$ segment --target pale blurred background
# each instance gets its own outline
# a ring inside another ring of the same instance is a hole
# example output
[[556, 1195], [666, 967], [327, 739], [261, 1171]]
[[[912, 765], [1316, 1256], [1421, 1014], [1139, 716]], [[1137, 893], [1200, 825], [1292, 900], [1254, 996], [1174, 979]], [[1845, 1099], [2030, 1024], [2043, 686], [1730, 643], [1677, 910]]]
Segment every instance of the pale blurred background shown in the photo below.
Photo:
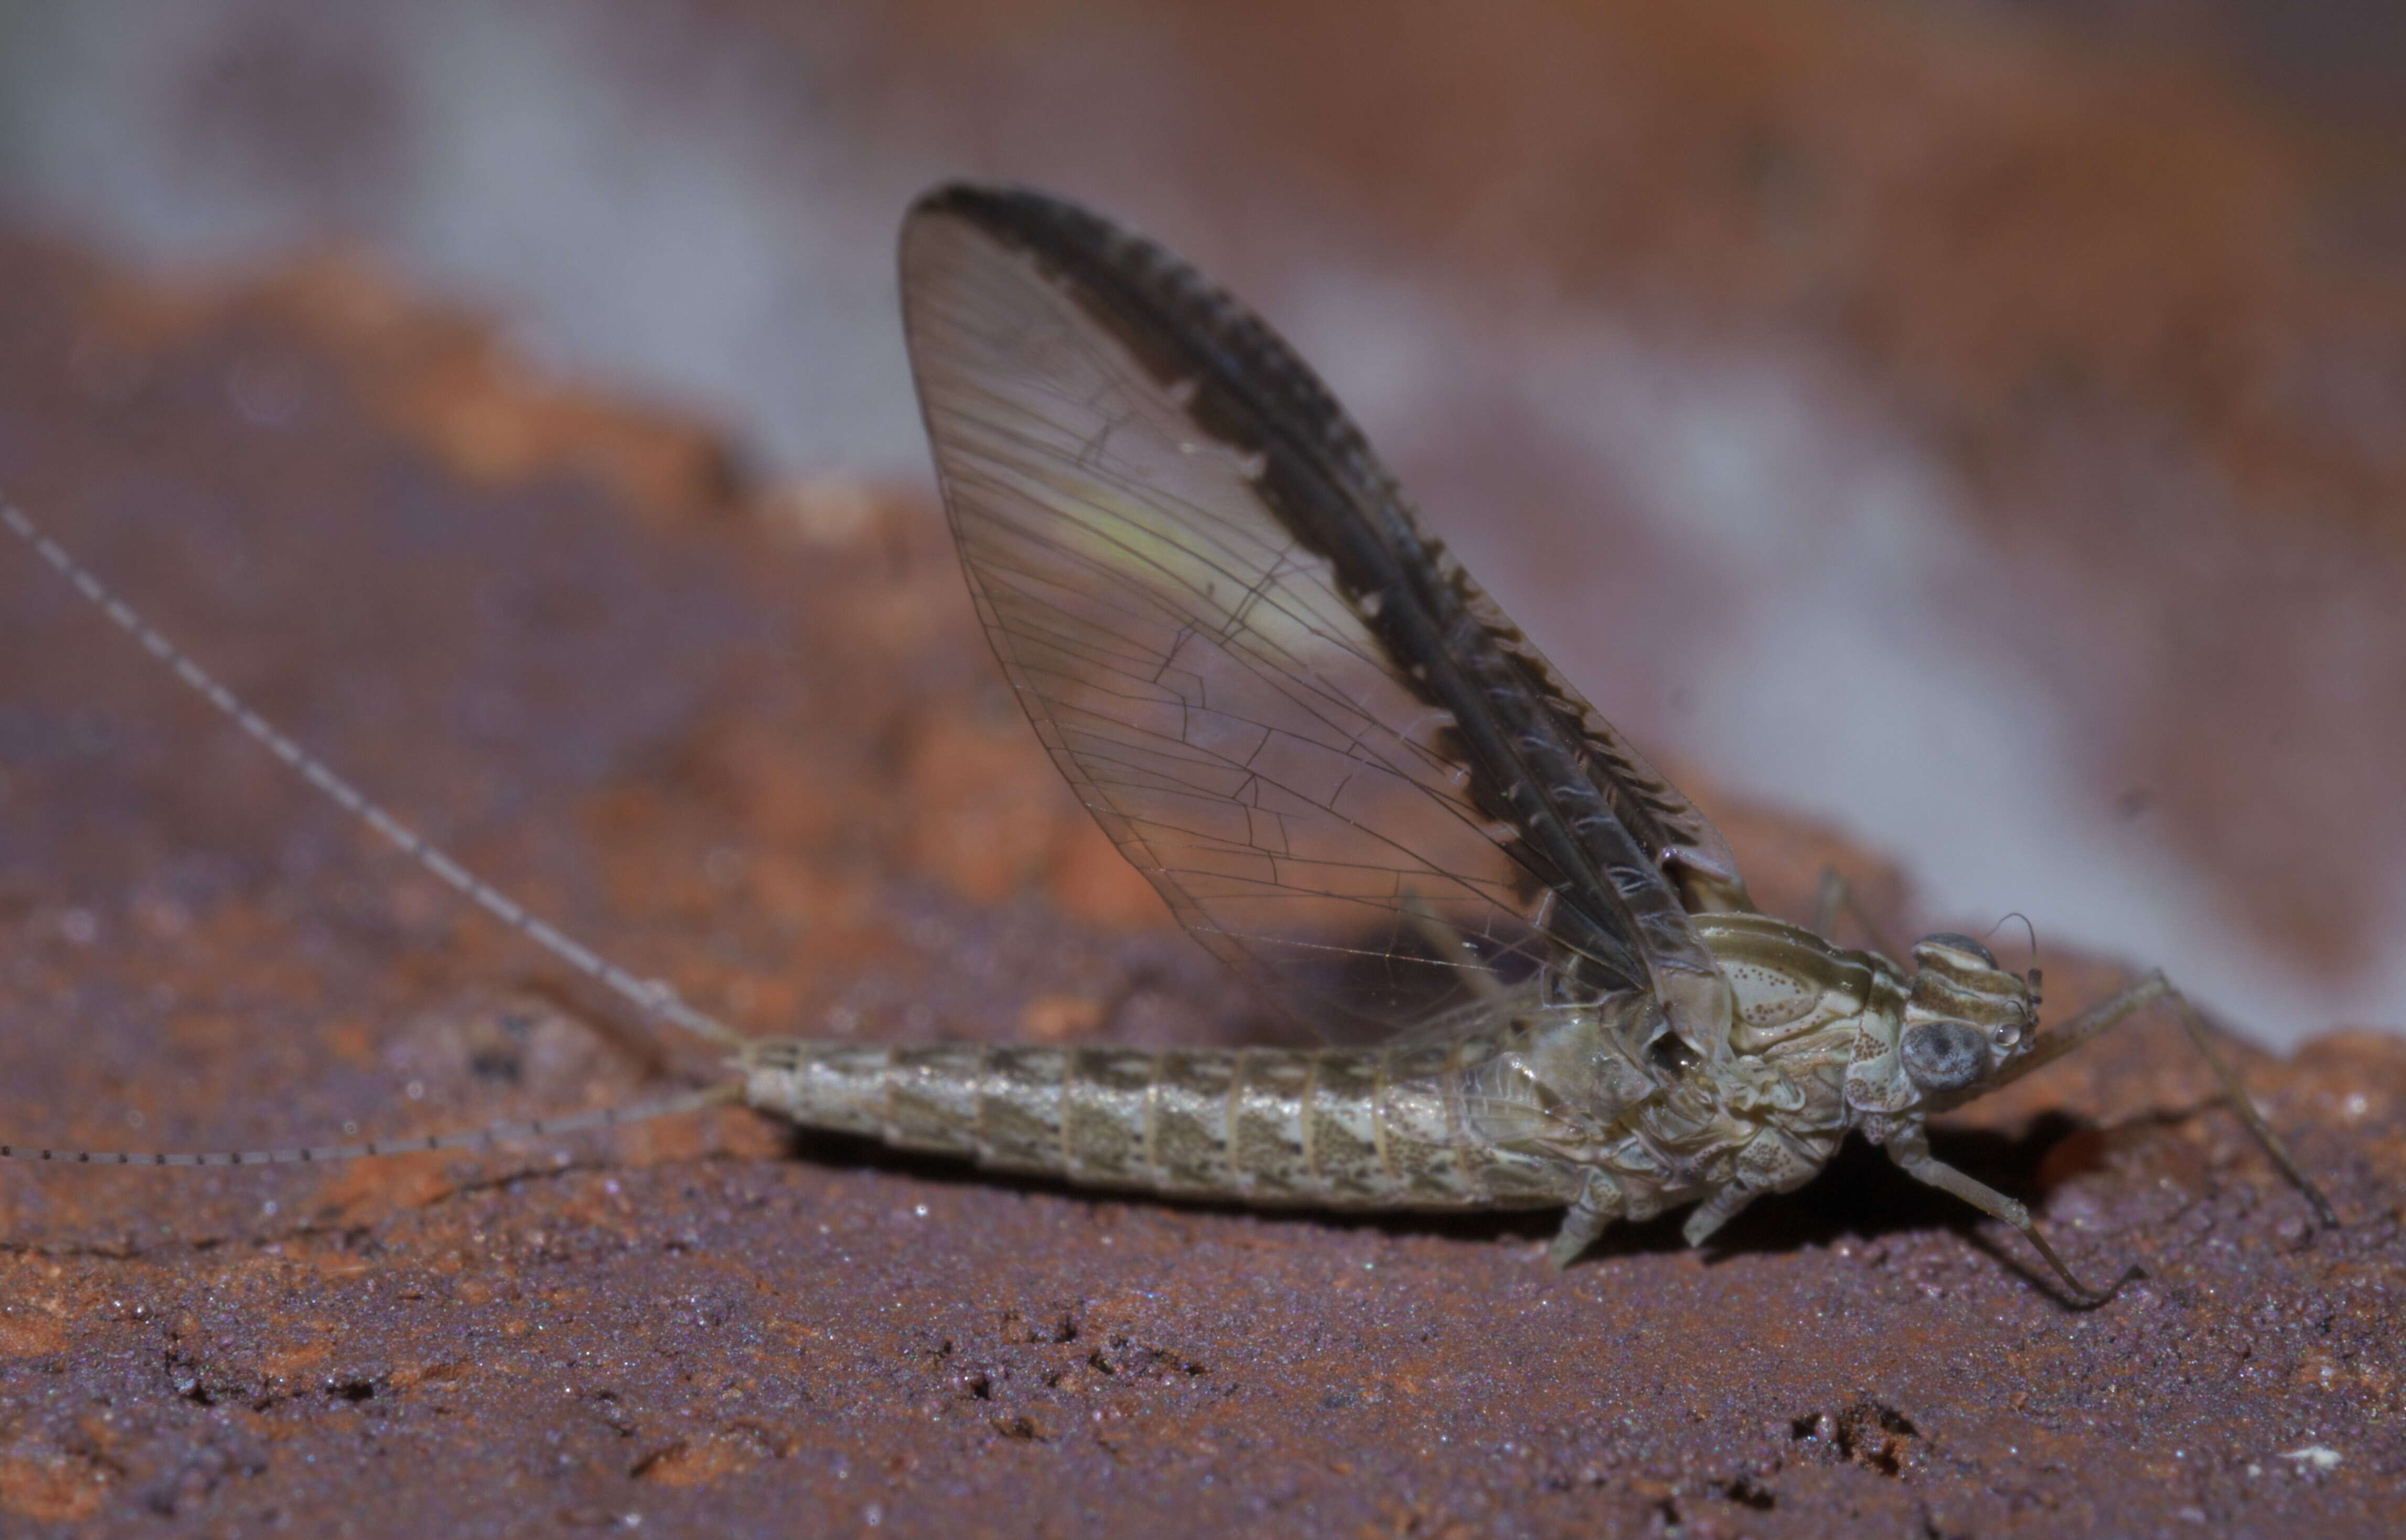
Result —
[[1979, 930], [2018, 909], [2049, 936], [2162, 966], [2260, 1038], [2406, 1019], [2406, 12], [2374, 5], [1794, 5], [998, 4], [552, 3], [64, 0], [0, 6], [0, 222], [64, 238], [169, 282], [275, 269], [333, 247], [366, 255], [413, 292], [489, 317], [534, 365], [719, 423], [764, 478], [931, 493], [894, 314], [891, 236], [913, 193], [954, 174], [1025, 180], [1084, 200], [1181, 249], [1252, 300], [1328, 375], [1472, 568], [1609, 714], [1698, 788], [1804, 810], [1899, 863], [1929, 915]]

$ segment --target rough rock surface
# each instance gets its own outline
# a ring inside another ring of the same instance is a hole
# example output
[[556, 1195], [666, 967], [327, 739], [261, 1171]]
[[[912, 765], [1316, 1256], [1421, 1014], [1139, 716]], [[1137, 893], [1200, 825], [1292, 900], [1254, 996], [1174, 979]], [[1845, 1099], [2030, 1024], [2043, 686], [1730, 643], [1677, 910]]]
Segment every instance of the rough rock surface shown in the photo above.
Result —
[[[1980, 1534], [2394, 1533], [2405, 1453], [2405, 1047], [2341, 1032], [2244, 1073], [2347, 1222], [2326, 1234], [2246, 1140], [2174, 1032], [2147, 1020], [1951, 1123], [1940, 1152], [2039, 1207], [2076, 1265], [2147, 1275], [2096, 1312], [2062, 1307], [2018, 1242], [1861, 1152], [1695, 1253], [1666, 1222], [1626, 1232], [1565, 1276], [1539, 1264], [1547, 1220], [1349, 1222], [1094, 1197], [787, 1136], [745, 1113], [658, 1123], [559, 1151], [256, 1171], [0, 1170], [0, 1508], [8, 1533], [520, 1534], [630, 1526], [673, 1533]], [[257, 703], [459, 855], [580, 937], [755, 1031], [1171, 1041], [1266, 1031], [1070, 803], [989, 667], [934, 513], [834, 485], [760, 494], [702, 432], [530, 387], [472, 329], [406, 310], [338, 268], [234, 298], [135, 291], [52, 249], [0, 244], [0, 483]], [[8, 1141], [177, 1148], [422, 1131], [615, 1101], [709, 1078], [708, 1053], [654, 1038], [363, 837], [193, 702], [22, 552], [0, 551], [0, 1121]], [[1894, 875], [1793, 820], [1716, 804], [1766, 899], [1794, 913], [1825, 859], [1854, 871], [1891, 928], [1922, 920]], [[2049, 999], [2068, 1010], [2118, 976], [2049, 948]]]

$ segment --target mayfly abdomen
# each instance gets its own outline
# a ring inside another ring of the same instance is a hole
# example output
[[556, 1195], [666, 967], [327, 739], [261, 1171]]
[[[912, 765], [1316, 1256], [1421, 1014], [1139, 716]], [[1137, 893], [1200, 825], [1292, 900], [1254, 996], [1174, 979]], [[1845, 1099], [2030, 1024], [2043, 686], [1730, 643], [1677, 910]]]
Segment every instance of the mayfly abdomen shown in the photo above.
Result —
[[1053, 1176], [1082, 1185], [1143, 1189], [1167, 1195], [1352, 1208], [1558, 1207], [1577, 1193], [1578, 1174], [1557, 1161], [1494, 1144], [1462, 1111], [1465, 1065], [1479, 1045], [1385, 1050], [1153, 1050], [969, 1045], [885, 1047], [815, 1040], [754, 1044], [743, 1055], [745, 1101], [802, 1126], [868, 1137], [898, 1148], [964, 1157], [990, 1169]]

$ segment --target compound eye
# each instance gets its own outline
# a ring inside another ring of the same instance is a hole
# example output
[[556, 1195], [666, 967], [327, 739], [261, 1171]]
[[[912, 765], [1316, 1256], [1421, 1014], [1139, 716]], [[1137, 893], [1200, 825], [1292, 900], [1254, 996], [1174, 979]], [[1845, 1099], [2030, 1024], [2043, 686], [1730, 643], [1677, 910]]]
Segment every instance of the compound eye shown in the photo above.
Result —
[[1918, 1023], [1905, 1029], [1900, 1042], [1900, 1053], [1907, 1072], [1916, 1082], [1929, 1091], [1959, 1090], [1975, 1082], [1988, 1071], [1989, 1061], [1987, 1043], [1978, 1030], [1962, 1022], [1943, 1021]]

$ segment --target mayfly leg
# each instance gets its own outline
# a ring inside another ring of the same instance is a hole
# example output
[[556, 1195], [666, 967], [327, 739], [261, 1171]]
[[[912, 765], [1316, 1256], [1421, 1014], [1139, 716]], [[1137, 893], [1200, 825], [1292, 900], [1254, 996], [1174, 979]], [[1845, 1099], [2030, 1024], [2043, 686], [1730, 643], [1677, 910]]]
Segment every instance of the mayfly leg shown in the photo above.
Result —
[[2326, 1197], [2301, 1169], [2278, 1134], [2272, 1129], [2223, 1055], [2215, 1049], [2196, 1009], [2159, 969], [2153, 971], [2046, 1035], [2031, 1051], [1982, 1091], [1999, 1088], [2072, 1052], [2116, 1025], [2145, 1006], [2161, 1000], [2171, 1008], [2191, 1042], [2215, 1076], [2227, 1103], [2275, 1164], [2306, 1198], [2320, 1222], [2327, 1228], [2338, 1228], [2341, 1222]]
[[[2158, 969], [2094, 1005], [2043, 1038], [2001, 1074], [1966, 1090], [1971, 1094], [1932, 1106], [1933, 1111], [1990, 1093], [2084, 1046], [2148, 1005], [2162, 1002], [2173, 1010], [2189, 1039], [2215, 1073], [2226, 1100], [2285, 1175], [2302, 1193], [2324, 1226], [2336, 1228], [2340, 1222], [2328, 1202], [2303, 1172], [2213, 1043], [2197, 1010]], [[2034, 1224], [2026, 1207], [1932, 1157], [1918, 1128], [1909, 1137], [1893, 1140], [1886, 1146], [1895, 1164], [1914, 1178], [1956, 1196], [2021, 1232], [2083, 1307], [2103, 1303], [2140, 1272], [2133, 1266], [2107, 1290], [2094, 1290], [2080, 1281]]]
[[1875, 949], [1883, 956], [1896, 957], [1904, 954], [1857, 899], [1850, 881], [1834, 866], [1824, 866], [1820, 873], [1814, 925], [1816, 933], [1825, 938], [1833, 936], [1841, 916], [1851, 916]]
[[2102, 1290], [2092, 1289], [2080, 1280], [2036, 1227], [2026, 1206], [1936, 1159], [1929, 1151], [1924, 1138], [1918, 1130], [1909, 1139], [1899, 1139], [1886, 1146], [1892, 1160], [1911, 1177], [1959, 1198], [1996, 1219], [2017, 1229], [2059, 1276], [2077, 1305], [2085, 1308], [2103, 1304], [2142, 1273], [2138, 1266], [2129, 1267], [2113, 1284]]
[[[2214, 1071], [2226, 1100], [2278, 1166], [2305, 1197], [2325, 1227], [2337, 1228], [2341, 1221], [2320, 1191], [2304, 1174], [2210, 1038], [2196, 1010], [2158, 969], [2094, 1005], [2047, 1036], [2001, 1076], [1977, 1087], [1983, 1095], [2084, 1046], [2150, 1004], [2164, 1002], [2174, 1011], [2191, 1042]], [[1950, 1194], [2020, 1231], [2084, 1307], [2103, 1303], [2140, 1272], [2132, 1266], [2112, 1286], [2100, 1292], [2082, 1284], [2034, 1225], [2026, 1207], [1933, 1158], [1918, 1133], [1888, 1145], [1889, 1155], [1908, 1175]]]

